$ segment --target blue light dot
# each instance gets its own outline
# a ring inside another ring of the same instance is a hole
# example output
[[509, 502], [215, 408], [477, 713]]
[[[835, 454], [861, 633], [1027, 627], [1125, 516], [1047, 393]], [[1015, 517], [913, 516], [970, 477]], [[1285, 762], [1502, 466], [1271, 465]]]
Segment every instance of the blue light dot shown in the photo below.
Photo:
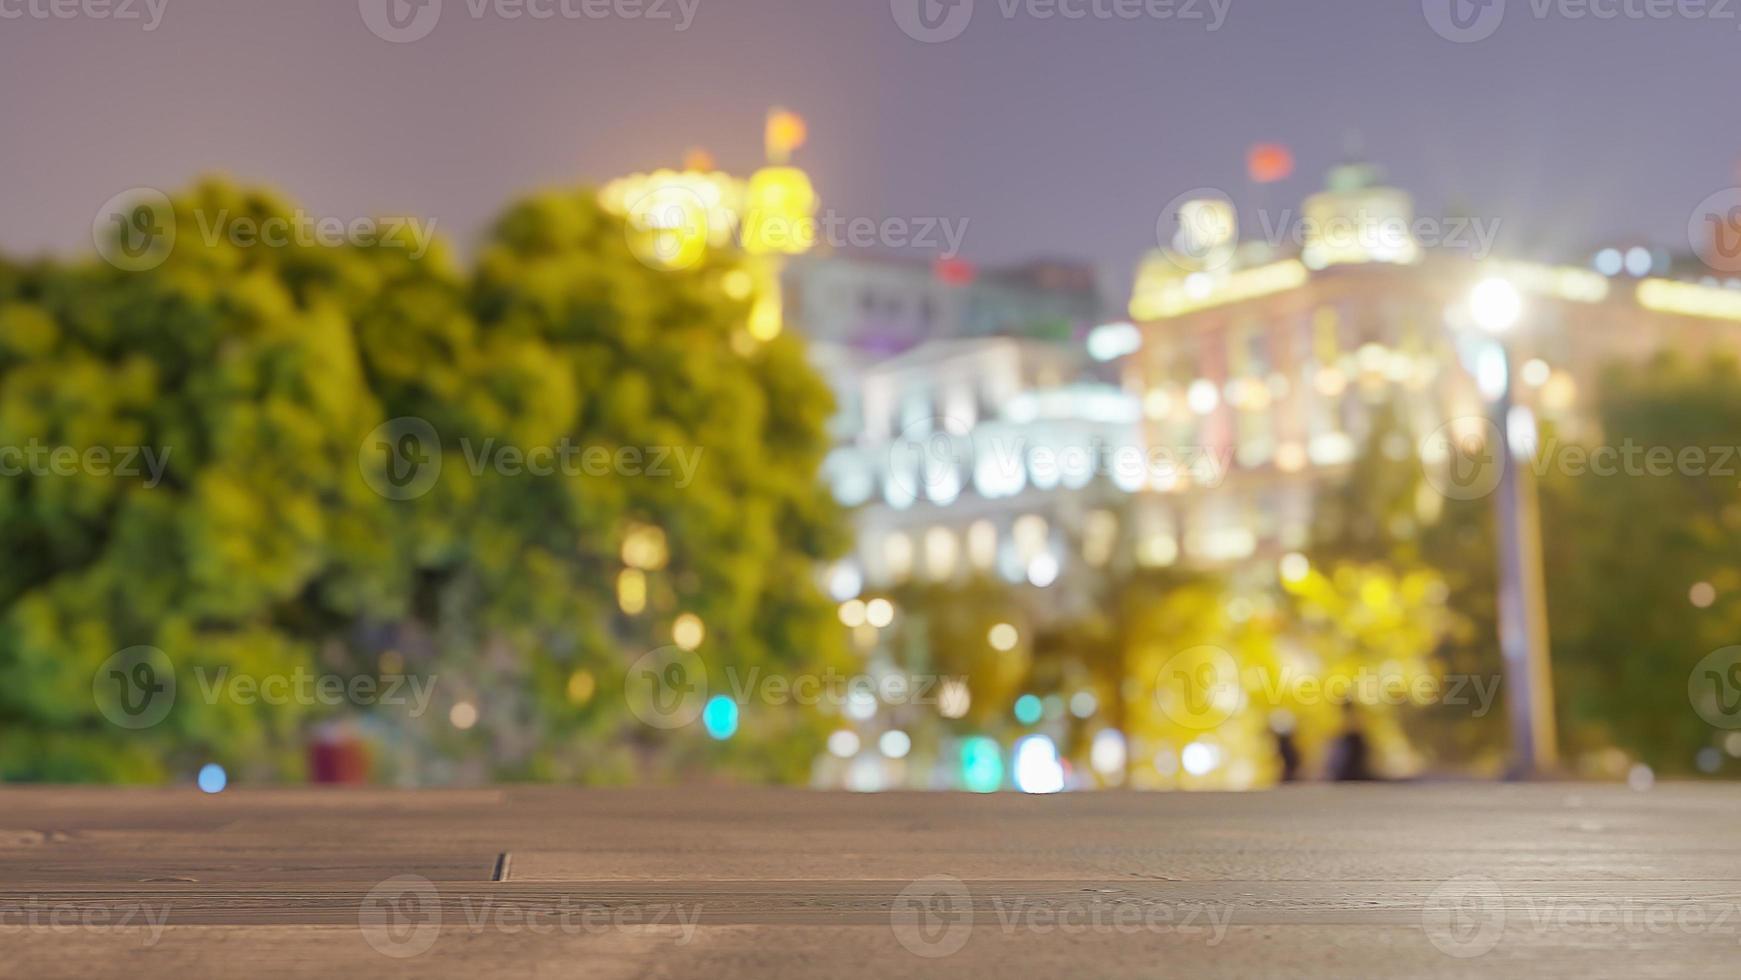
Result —
[[731, 738], [738, 729], [739, 719], [739, 705], [728, 696], [722, 694], [714, 696], [706, 703], [703, 714], [703, 722], [709, 736], [716, 740], [725, 740]]
[[224, 790], [227, 785], [227, 774], [222, 766], [214, 763], [210, 763], [203, 766], [199, 771], [197, 778], [197, 782], [200, 789], [207, 794], [215, 794]]
[[1043, 712], [1043, 702], [1038, 696], [1031, 694], [1025, 694], [1017, 700], [1014, 710], [1015, 716], [1019, 722], [1025, 725], [1031, 725], [1040, 720]]

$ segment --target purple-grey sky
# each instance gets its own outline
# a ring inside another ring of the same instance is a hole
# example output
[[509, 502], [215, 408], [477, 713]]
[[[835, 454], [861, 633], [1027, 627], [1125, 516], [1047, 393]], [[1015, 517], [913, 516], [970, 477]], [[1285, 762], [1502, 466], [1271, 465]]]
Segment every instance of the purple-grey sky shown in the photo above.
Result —
[[[502, 17], [518, 0], [447, 0], [431, 33], [412, 43], [387, 43], [369, 30], [357, 0], [0, 0], [0, 174], [0, 249], [13, 253], [87, 248], [92, 217], [110, 195], [136, 185], [175, 190], [206, 170], [278, 186], [316, 215], [422, 214], [464, 247], [516, 193], [555, 182], [598, 181], [635, 169], [677, 164], [688, 146], [707, 146], [728, 170], [758, 165], [763, 110], [784, 103], [808, 117], [811, 143], [799, 154], [830, 209], [842, 216], [968, 219], [963, 255], [987, 264], [1037, 256], [1084, 257], [1125, 272], [1154, 241], [1157, 214], [1168, 200], [1190, 187], [1223, 186], [1244, 202], [1243, 154], [1252, 141], [1287, 142], [1300, 162], [1294, 179], [1265, 193], [1271, 206], [1293, 205], [1340, 156], [1349, 131], [1429, 215], [1451, 206], [1502, 221], [1501, 244], [1577, 249], [1625, 235], [1683, 248], [1694, 206], [1736, 179], [1741, 150], [1741, 1], [1695, 17], [1576, 17], [1588, 0], [1509, 0], [1496, 32], [1477, 43], [1453, 43], [1436, 34], [1418, 0], [1225, 0], [1225, 22], [1209, 32], [1210, 0], [1184, 0], [1203, 20], [1095, 18], [1116, 0], [1060, 0], [1089, 18], [1042, 17], [1058, 0], [979, 0], [958, 38], [923, 44], [903, 33], [890, 0], [683, 0], [692, 22], [676, 0], [615, 0], [631, 11], [657, 2], [671, 20]], [[124, 2], [143, 20], [101, 19], [93, 13]], [[1645, 11], [1647, 0], [1592, 0], [1599, 9]]]

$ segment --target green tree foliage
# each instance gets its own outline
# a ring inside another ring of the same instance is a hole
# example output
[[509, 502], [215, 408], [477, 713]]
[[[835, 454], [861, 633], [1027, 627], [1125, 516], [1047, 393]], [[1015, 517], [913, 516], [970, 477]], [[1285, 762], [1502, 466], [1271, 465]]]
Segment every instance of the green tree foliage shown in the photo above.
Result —
[[[274, 195], [210, 180], [174, 200], [176, 244], [160, 267], [132, 273], [95, 261], [0, 264], [0, 445], [100, 450], [140, 446], [164, 461], [160, 477], [30, 470], [0, 481], [0, 675], [0, 777], [158, 781], [212, 758], [259, 779], [300, 776], [309, 724], [359, 708], [230, 697], [219, 680], [312, 674], [350, 678], [407, 673], [435, 686], [428, 713], [382, 704], [363, 710], [402, 778], [624, 779], [705, 759], [752, 776], [791, 776], [814, 750], [809, 719], [748, 704], [738, 740], [714, 746], [695, 727], [664, 734], [628, 714], [621, 692], [626, 668], [641, 652], [670, 643], [673, 618], [689, 611], [707, 624], [700, 653], [719, 692], [729, 667], [824, 663], [839, 652], [812, 569], [842, 546], [840, 520], [815, 479], [832, 402], [794, 339], [754, 345], [741, 336], [748, 299], [723, 285], [736, 266], [728, 254], [686, 271], [654, 271], [633, 258], [621, 224], [581, 192], [535, 197], [506, 212], [468, 275], [439, 244], [426, 255], [392, 235], [373, 245], [262, 244], [230, 232], [294, 213]], [[142, 644], [161, 648], [174, 662], [178, 693], [167, 719], [137, 732], [110, 725], [93, 699], [93, 676], [115, 651]], [[383, 495], [372, 441], [385, 421], [423, 419], [439, 436], [440, 479], [410, 500]], [[615, 601], [624, 537], [634, 526], [662, 529], [668, 559], [647, 574], [645, 611], [630, 617]], [[503, 454], [567, 446], [609, 452], [610, 467], [530, 476]], [[459, 732], [447, 716], [460, 700], [479, 707], [477, 726]]]
[[[1401, 769], [1462, 770], [1497, 776], [1503, 769], [1506, 740], [1502, 669], [1497, 644], [1491, 499], [1461, 500], [1444, 497], [1424, 477], [1416, 439], [1410, 437], [1394, 405], [1379, 405], [1358, 456], [1343, 475], [1316, 497], [1307, 577], [1285, 584], [1296, 637], [1316, 662], [1335, 665], [1330, 672], [1400, 680], [1429, 695], [1405, 706], [1364, 705], [1357, 713]], [[1334, 735], [1342, 720], [1318, 711], [1303, 718], [1307, 737]]]
[[[1741, 500], [1732, 459], [1725, 468], [1719, 455], [1741, 432], [1741, 375], [1731, 360], [1692, 364], [1667, 356], [1644, 368], [1612, 369], [1602, 379], [1599, 434], [1579, 445], [1544, 439], [1541, 448], [1545, 553], [1560, 726], [1570, 764], [1612, 775], [1614, 767], [1601, 765], [1601, 751], [1612, 745], [1666, 773], [1691, 773], [1696, 753], [1723, 737], [1689, 705], [1688, 676], [1702, 657], [1741, 638]], [[1699, 609], [1690, 600], [1691, 587], [1702, 581], [1714, 587], [1715, 603]], [[1601, 463], [1592, 453], [1603, 446], [1617, 454]]]

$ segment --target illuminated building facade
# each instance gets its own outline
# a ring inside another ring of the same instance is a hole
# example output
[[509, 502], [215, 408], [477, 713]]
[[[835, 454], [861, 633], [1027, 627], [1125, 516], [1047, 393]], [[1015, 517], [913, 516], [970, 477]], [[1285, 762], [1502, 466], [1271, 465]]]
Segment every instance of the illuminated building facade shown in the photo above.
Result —
[[1077, 559], [1105, 565], [1118, 544], [1110, 507], [1138, 483], [1134, 478], [1122, 489], [1111, 482], [1117, 451], [1138, 445], [1140, 416], [1137, 401], [1117, 386], [1094, 380], [1079, 346], [1005, 337], [936, 341], [862, 369], [843, 390], [844, 438], [825, 464], [823, 474], [841, 503], [857, 508], [860, 535], [853, 561], [866, 584], [887, 586], [911, 580], [953, 582], [978, 573], [1040, 588], [1052, 587]]
[[1191, 447], [1229, 463], [1214, 486], [1192, 479], [1158, 480], [1145, 487], [1138, 511], [1157, 537], [1138, 546], [1139, 554], [1198, 564], [1220, 564], [1293, 550], [1305, 544], [1315, 485], [1335, 476], [1362, 449], [1381, 408], [1395, 411], [1404, 437], [1384, 451], [1443, 468], [1441, 426], [1464, 445], [1485, 432], [1480, 358], [1464, 306], [1474, 283], [1496, 276], [1510, 281], [1524, 297], [1523, 317], [1509, 341], [1517, 366], [1513, 428], [1534, 439], [1533, 423], [1551, 423], [1563, 439], [1595, 438], [1593, 410], [1602, 368], [1615, 362], [1640, 361], [1669, 348], [1694, 360], [1720, 350], [1741, 354], [1741, 285], [1647, 248], [1605, 249], [1580, 267], [1473, 258], [1383, 234], [1346, 234], [1315, 241], [1311, 230], [1331, 226], [1409, 228], [1413, 209], [1403, 192], [1374, 185], [1369, 169], [1340, 168], [1329, 190], [1308, 200], [1305, 245], [1285, 252], [1266, 243], [1193, 241], [1151, 254], [1140, 266], [1130, 310], [1141, 344], [1119, 363], [1123, 386], [1142, 406], [1144, 438], [1150, 446]]

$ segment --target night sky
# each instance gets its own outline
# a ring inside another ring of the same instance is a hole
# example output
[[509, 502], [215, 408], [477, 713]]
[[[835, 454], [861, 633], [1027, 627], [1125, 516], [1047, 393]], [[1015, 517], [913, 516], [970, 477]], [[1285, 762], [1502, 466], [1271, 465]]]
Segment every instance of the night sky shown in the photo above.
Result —
[[[1501, 248], [1578, 255], [1616, 238], [1685, 248], [1689, 216], [1706, 195], [1736, 182], [1741, 149], [1741, 1], [1714, 19], [1537, 19], [1530, 0], [1512, 0], [1496, 33], [1476, 43], [1451, 43], [1435, 33], [1418, 0], [1231, 0], [1220, 30], [1208, 31], [1209, 0], [1193, 0], [1204, 20], [1040, 19], [1026, 6], [1007, 19], [1000, 0], [980, 0], [963, 34], [944, 43], [920, 43], [901, 31], [888, 0], [698, 0], [688, 31], [667, 20], [472, 19], [465, 0], [448, 0], [433, 33], [411, 44], [387, 43], [368, 30], [356, 0], [167, 0], [161, 23], [0, 19], [0, 248], [13, 253], [86, 248], [95, 210], [116, 191], [143, 185], [174, 191], [208, 170], [277, 186], [317, 215], [423, 214], [463, 248], [514, 194], [553, 183], [602, 180], [632, 170], [679, 163], [687, 147], [708, 147], [727, 170], [759, 165], [764, 109], [783, 103], [808, 117], [811, 143], [797, 157], [840, 216], [968, 219], [964, 256], [986, 264], [1042, 256], [1087, 258], [1123, 274], [1152, 243], [1162, 205], [1189, 187], [1220, 186], [1249, 206], [1243, 154], [1257, 140], [1290, 144], [1300, 164], [1294, 177], [1261, 198], [1279, 210], [1317, 186], [1352, 138], [1432, 215], [1450, 209], [1501, 220]], [[4, 10], [49, 0], [0, 0]]]

